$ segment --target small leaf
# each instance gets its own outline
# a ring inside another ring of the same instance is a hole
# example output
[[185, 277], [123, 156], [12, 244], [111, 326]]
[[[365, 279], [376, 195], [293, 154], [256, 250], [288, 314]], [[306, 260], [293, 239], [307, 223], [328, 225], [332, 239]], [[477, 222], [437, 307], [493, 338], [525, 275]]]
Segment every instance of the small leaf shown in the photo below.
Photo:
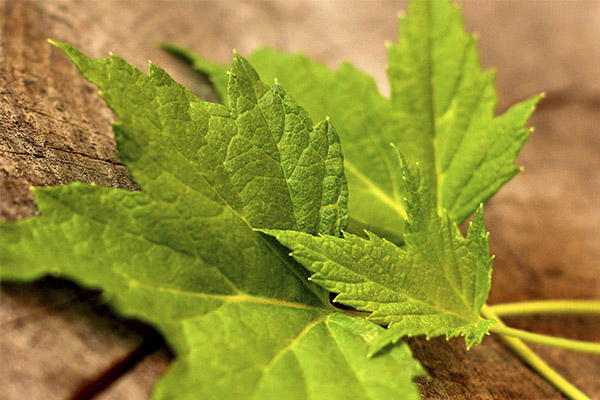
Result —
[[466, 336], [467, 348], [479, 343], [495, 321], [480, 317], [480, 309], [485, 302], [490, 288], [492, 260], [489, 256], [488, 239], [480, 206], [465, 238], [445, 211], [441, 217], [437, 215], [433, 195], [427, 188], [422, 174], [418, 168], [411, 168], [401, 161], [404, 177], [408, 218], [406, 222], [405, 245], [400, 247], [367, 231], [368, 240], [346, 233], [343, 238], [328, 236], [317, 237], [300, 232], [269, 230], [262, 231], [275, 237], [284, 245], [292, 250], [292, 257], [314, 273], [310, 280], [337, 294], [335, 301], [362, 311], [370, 312], [369, 319], [379, 324], [388, 325], [389, 329], [371, 345], [371, 354], [375, 353], [391, 342], [395, 342], [402, 336], [425, 335], [429, 337], [444, 335], [449, 338], [461, 335]]

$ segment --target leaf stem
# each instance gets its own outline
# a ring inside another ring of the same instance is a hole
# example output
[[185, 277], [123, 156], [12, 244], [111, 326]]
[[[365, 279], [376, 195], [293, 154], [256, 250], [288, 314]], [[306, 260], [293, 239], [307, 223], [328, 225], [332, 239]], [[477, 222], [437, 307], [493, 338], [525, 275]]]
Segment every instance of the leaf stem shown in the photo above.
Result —
[[600, 301], [596, 300], [542, 300], [540, 301], [530, 301], [507, 303], [488, 306], [488, 308], [494, 311], [498, 316], [502, 317], [535, 314], [585, 314], [600, 315]]
[[[573, 400], [592, 400], [564, 378], [537, 355], [521, 340], [513, 337], [503, 336], [502, 338], [511, 349], [525, 362], [541, 376], [567, 397]], [[495, 312], [485, 303], [481, 310], [481, 314], [485, 317], [497, 320], [499, 326], [506, 326]]]
[[575, 340], [539, 334], [509, 327], [500, 325], [496, 325], [489, 328], [493, 332], [504, 336], [508, 336], [521, 339], [525, 341], [541, 344], [554, 347], [577, 351], [598, 354], [600, 354], [600, 343]]

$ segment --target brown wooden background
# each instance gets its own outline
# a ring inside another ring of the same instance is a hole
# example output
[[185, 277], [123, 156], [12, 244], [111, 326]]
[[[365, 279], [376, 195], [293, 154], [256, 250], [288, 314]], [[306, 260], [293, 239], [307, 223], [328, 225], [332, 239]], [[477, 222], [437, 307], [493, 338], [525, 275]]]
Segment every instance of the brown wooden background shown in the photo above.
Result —
[[[159, 39], [180, 43], [221, 62], [230, 61], [232, 47], [246, 55], [260, 43], [291, 51], [300, 50], [335, 67], [344, 58], [376, 76], [383, 92], [387, 91], [384, 69], [386, 58], [384, 40], [395, 40], [397, 28], [396, 11], [406, 8], [403, 1], [290, 1], [265, 1], [94, 1], [0, 2], [0, 217], [8, 221], [36, 214], [29, 186], [60, 184], [76, 180], [134, 189], [135, 185], [115, 153], [110, 126], [111, 113], [66, 58], [46, 42], [47, 37], [73, 43], [90, 55], [98, 57], [113, 51], [143, 69], [148, 59], [166, 68], [176, 79], [211, 100], [209, 89], [192, 72], [153, 46]], [[537, 128], [518, 161], [526, 169], [486, 206], [486, 219], [491, 236], [491, 248], [496, 257], [490, 303], [530, 299], [561, 298], [600, 298], [600, 1], [540, 1], [461, 1], [468, 29], [479, 33], [483, 65], [496, 67], [501, 111], [513, 102], [542, 91], [549, 93], [531, 123]], [[153, 381], [168, 367], [170, 356], [150, 329], [117, 319], [99, 300], [98, 293], [82, 291], [70, 283], [47, 280], [34, 284], [3, 283], [0, 292], [0, 398], [8, 400], [89, 398], [98, 387], [109, 386], [97, 396], [103, 399], [144, 399], [150, 396]], [[495, 338], [491, 337], [467, 353], [461, 340], [411, 340], [411, 345], [434, 379], [420, 382], [426, 399], [558, 399], [562, 397], [520, 362]], [[600, 357], [533, 346], [546, 360], [593, 398], [600, 399]], [[513, 326], [566, 337], [600, 341], [600, 317], [517, 317], [509, 321]]]

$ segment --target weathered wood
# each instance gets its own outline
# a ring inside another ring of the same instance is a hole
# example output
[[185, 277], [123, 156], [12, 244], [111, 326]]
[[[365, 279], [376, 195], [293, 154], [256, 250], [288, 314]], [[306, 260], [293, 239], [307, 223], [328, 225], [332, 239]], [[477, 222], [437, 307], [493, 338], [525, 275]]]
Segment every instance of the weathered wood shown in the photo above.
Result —
[[145, 359], [138, 363], [134, 369], [108, 388], [97, 397], [98, 400], [120, 400], [143, 399], [150, 398], [153, 384], [157, 377], [163, 374], [169, 366], [171, 357], [168, 351], [164, 350], [150, 355]]
[[[384, 67], [386, 60], [384, 40], [394, 40], [397, 30], [396, 11], [405, 8], [403, 2], [381, 1], [375, 5], [356, 1], [340, 2], [182, 2], [56, 1], [52, 2], [0, 2], [0, 216], [4, 219], [19, 219], [36, 213], [29, 185], [53, 185], [79, 180], [132, 189], [136, 187], [115, 152], [109, 123], [112, 114], [69, 62], [44, 41], [48, 37], [74, 43], [91, 56], [103, 56], [110, 50], [143, 69], [149, 57], [203, 97], [214, 99], [194, 74], [152, 46], [157, 40], [168, 40], [188, 46], [218, 61], [229, 61], [232, 47], [245, 54], [260, 43], [286, 50], [301, 50], [333, 67], [346, 58], [376, 76], [382, 90], [386, 90]], [[486, 219], [496, 260], [490, 302], [563, 297], [600, 298], [600, 240], [597, 234], [600, 224], [600, 141], [596, 131], [600, 123], [600, 57], [597, 34], [600, 29], [600, 3], [530, 2], [494, 2], [462, 1], [467, 27], [480, 33], [483, 64], [497, 66], [501, 109], [533, 93], [548, 91], [548, 96], [533, 121], [536, 128], [519, 161], [527, 169], [486, 206]], [[3, 399], [67, 398], [140, 346], [143, 336], [106, 312], [92, 294], [67, 287], [49, 288], [42, 285], [8, 285], [2, 286], [0, 375]], [[461, 340], [436, 339], [428, 342], [418, 338], [409, 340], [416, 355], [429, 370], [433, 380], [419, 382], [426, 399], [558, 399], [562, 396], [525, 366], [498, 339], [486, 338], [484, 344], [467, 352]], [[600, 398], [600, 358], [534, 346], [540, 354], [593, 398]], [[103, 399], [148, 398], [153, 382], [170, 361], [166, 352], [148, 357], [101, 395]], [[600, 319], [584, 317], [512, 318], [513, 326], [569, 337], [600, 341]]]
[[53, 280], [46, 280], [33, 284], [4, 283], [0, 295], [1, 306], [0, 315], [0, 333], [1, 359], [0, 368], [1, 388], [0, 399], [68, 399], [79, 389], [85, 387], [100, 374], [121, 360], [126, 359], [133, 350], [142, 344], [143, 337], [131, 330], [98, 301], [99, 293], [82, 291], [73, 285]]
[[[38, 4], [26, 2], [2, 2], [0, 6], [1, 25], [0, 50], [0, 189], [2, 196], [0, 203], [0, 217], [10, 220], [31, 216], [36, 212], [29, 186], [60, 184], [73, 180], [94, 181], [105, 185], [131, 188], [135, 187], [125, 168], [119, 163], [109, 131], [109, 114], [90, 86], [82, 82], [67, 62], [48, 46], [46, 38], [62, 32], [67, 40], [75, 40], [77, 32], [64, 27]], [[1, 356], [0, 375], [3, 399], [66, 399], [100, 373], [125, 357], [143, 342], [143, 337], [128, 330], [105, 309], [98, 308], [97, 295], [91, 297], [79, 289], [48, 286], [42, 283], [27, 285], [3, 284], [0, 295], [2, 328], [0, 335]]]

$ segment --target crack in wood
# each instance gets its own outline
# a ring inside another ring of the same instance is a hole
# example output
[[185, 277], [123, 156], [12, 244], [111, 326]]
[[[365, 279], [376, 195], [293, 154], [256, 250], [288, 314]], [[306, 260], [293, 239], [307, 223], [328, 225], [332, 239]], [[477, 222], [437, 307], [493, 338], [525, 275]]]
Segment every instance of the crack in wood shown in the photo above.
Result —
[[[16, 155], [27, 156], [35, 158], [42, 158], [50, 160], [54, 162], [75, 166], [82, 168], [94, 170], [94, 169], [87, 166], [73, 163], [63, 160], [49, 157], [41, 153], [35, 153], [23, 152], [0, 149], [0, 152]], [[68, 154], [81, 156], [88, 159], [113, 165], [119, 167], [126, 167], [123, 163], [114, 161], [107, 159], [97, 158], [80, 152], [68, 150], [47, 146], [38, 146], [43, 148], [63, 152]]]
[[[54, 121], [62, 123], [79, 128], [83, 130], [89, 129], [84, 126], [74, 122], [58, 117], [54, 116], [50, 114], [27, 106], [10, 100], [5, 100], [5, 104], [11, 105], [16, 108], [19, 108], [26, 111], [43, 116]], [[13, 94], [9, 91], [6, 91], [11, 95]]]
[[146, 358], [162, 349], [166, 348], [166, 344], [163, 338], [156, 332], [148, 328], [149, 333], [145, 335], [145, 340], [140, 346], [124, 357], [113, 364], [93, 379], [79, 387], [69, 400], [87, 400], [92, 399], [99, 395], [110, 387], [118, 380], [123, 377]]

